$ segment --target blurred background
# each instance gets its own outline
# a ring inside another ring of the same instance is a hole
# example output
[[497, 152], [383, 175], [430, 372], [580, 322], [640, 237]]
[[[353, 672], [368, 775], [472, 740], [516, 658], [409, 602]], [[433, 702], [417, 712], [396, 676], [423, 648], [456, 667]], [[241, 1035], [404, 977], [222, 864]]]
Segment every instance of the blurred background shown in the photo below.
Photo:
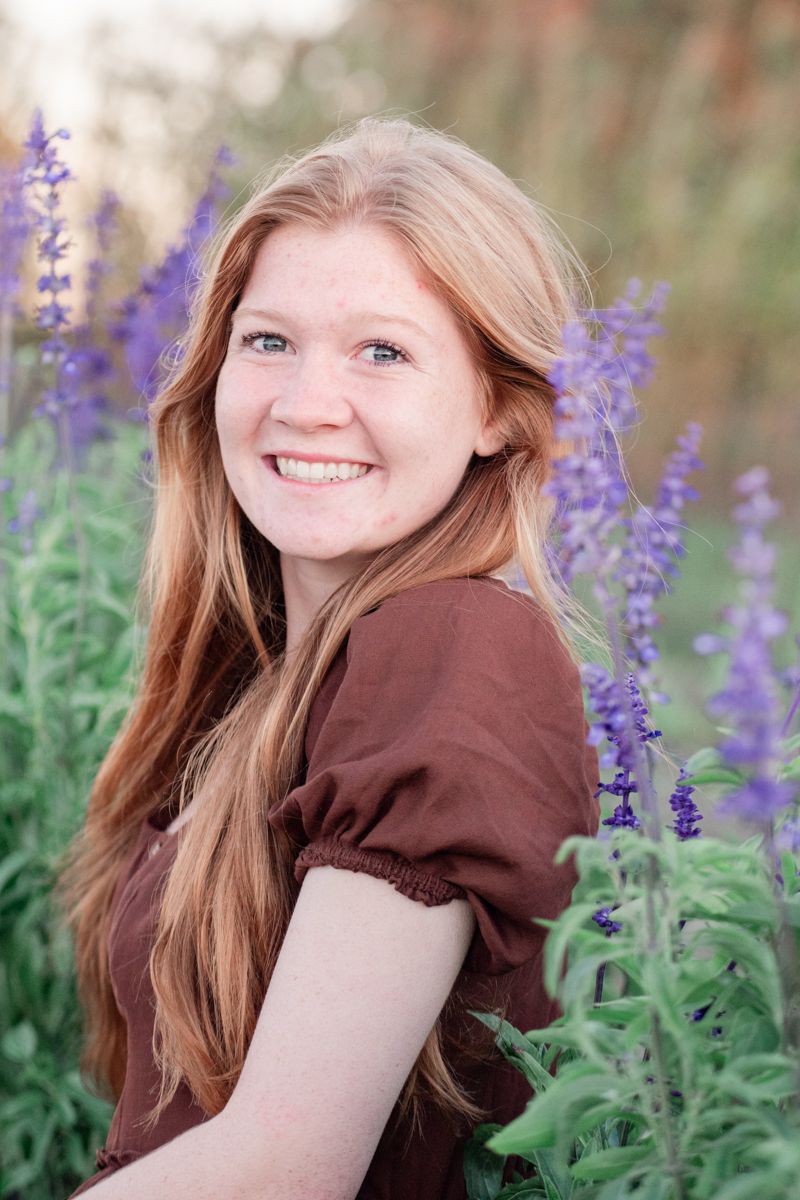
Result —
[[128, 1], [1, 0], [0, 7], [0, 154], [13, 155], [35, 103], [44, 106], [47, 126], [68, 125], [74, 136], [68, 155], [81, 180], [68, 202], [88, 213], [103, 186], [113, 187], [125, 206], [115, 286], [122, 293], [134, 282], [139, 262], [158, 259], [186, 221], [218, 145], [227, 144], [239, 161], [228, 175], [234, 205], [245, 199], [251, 181], [284, 152], [301, 150], [352, 117], [401, 110], [456, 134], [508, 172], [550, 209], [589, 268], [598, 301], [612, 301], [630, 276], [672, 283], [659, 375], [645, 402], [645, 418], [629, 461], [636, 482], [649, 479], [687, 417], [706, 426], [704, 496], [716, 511], [727, 507], [733, 475], [758, 460], [767, 463], [788, 511], [796, 511], [798, 496], [800, 256], [800, 4], [795, 0], [323, 0], [229, 0], [223, 3], [162, 0], [155, 9]]

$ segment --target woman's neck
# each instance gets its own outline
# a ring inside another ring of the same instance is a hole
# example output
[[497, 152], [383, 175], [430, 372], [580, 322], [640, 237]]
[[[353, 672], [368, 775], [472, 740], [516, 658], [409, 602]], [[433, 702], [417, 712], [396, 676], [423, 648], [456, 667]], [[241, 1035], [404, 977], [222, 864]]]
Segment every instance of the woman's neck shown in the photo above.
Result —
[[285, 606], [287, 631], [286, 648], [287, 655], [291, 655], [301, 640], [307, 628], [334, 592], [344, 583], [360, 570], [370, 556], [358, 560], [350, 557], [327, 560], [318, 560], [294, 557], [280, 553], [280, 560]]

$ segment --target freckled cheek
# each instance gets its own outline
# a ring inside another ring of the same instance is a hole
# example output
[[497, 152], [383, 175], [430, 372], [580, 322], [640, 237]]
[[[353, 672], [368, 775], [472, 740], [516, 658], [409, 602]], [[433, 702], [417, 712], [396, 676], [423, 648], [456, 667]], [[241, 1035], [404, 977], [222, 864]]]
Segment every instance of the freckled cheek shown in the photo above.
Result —
[[223, 428], [239, 440], [252, 436], [269, 415], [274, 398], [266, 394], [263, 387], [256, 386], [259, 381], [253, 379], [249, 373], [240, 373], [232, 368], [226, 373], [221, 373], [217, 387], [216, 410], [217, 427], [221, 430]]

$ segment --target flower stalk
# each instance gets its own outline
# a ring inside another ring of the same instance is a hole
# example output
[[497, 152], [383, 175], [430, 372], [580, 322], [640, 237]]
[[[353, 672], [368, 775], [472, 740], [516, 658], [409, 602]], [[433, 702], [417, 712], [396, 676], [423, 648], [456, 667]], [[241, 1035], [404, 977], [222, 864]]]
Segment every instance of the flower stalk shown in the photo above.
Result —
[[62, 302], [62, 293], [70, 291], [71, 277], [59, 269], [70, 245], [65, 219], [59, 215], [62, 186], [73, 179], [71, 171], [58, 155], [56, 141], [68, 139], [69, 133], [63, 129], [49, 135], [45, 131], [41, 114], [37, 111], [25, 146], [30, 156], [25, 178], [26, 184], [37, 203], [36, 224], [39, 233], [38, 259], [46, 266], [38, 281], [38, 291], [48, 299], [38, 309], [37, 325], [48, 334], [41, 344], [42, 362], [52, 365], [54, 386], [46, 390], [35, 416], [49, 415], [55, 426], [68, 482], [69, 504], [77, 552], [78, 570], [77, 593], [71, 648], [67, 673], [64, 714], [66, 735], [65, 744], [69, 743], [72, 709], [70, 701], [75, 683], [85, 623], [88, 592], [88, 550], [81, 515], [69, 414], [76, 401], [74, 382], [77, 371], [64, 335], [69, 323], [70, 307]]

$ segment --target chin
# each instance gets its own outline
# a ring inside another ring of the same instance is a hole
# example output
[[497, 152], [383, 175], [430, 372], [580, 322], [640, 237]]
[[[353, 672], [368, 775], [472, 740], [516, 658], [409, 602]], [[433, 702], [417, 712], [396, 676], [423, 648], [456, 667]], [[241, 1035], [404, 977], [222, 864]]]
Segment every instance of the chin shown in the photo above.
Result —
[[377, 552], [379, 548], [367, 549], [363, 542], [332, 535], [330, 538], [320, 537], [318, 533], [288, 537], [285, 528], [274, 537], [267, 531], [262, 531], [267, 540], [273, 544], [281, 554], [291, 558], [321, 562], [332, 561], [361, 560]]

